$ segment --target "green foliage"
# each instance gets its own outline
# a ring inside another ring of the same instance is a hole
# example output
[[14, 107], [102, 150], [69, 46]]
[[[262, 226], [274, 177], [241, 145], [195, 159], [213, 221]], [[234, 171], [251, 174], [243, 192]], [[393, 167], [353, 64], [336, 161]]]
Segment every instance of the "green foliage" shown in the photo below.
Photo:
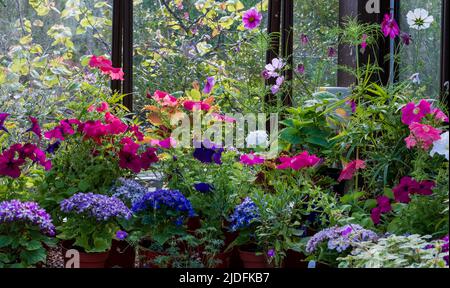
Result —
[[[344, 258], [338, 258], [340, 268], [445, 268], [446, 265], [443, 259], [445, 255], [440, 248], [442, 244], [442, 241], [429, 242], [430, 236], [421, 236], [417, 235], [405, 236], [398, 236], [392, 235], [386, 238], [382, 238], [376, 243], [369, 242], [355, 243], [356, 247], [351, 254]], [[424, 248], [431, 244], [435, 244], [435, 248], [428, 249]]]
[[36, 265], [45, 263], [46, 261], [47, 252], [45, 246], [55, 246], [55, 240], [42, 234], [37, 227], [29, 225], [24, 225], [20, 223], [10, 223], [0, 225], [0, 268], [28, 268], [35, 267]]

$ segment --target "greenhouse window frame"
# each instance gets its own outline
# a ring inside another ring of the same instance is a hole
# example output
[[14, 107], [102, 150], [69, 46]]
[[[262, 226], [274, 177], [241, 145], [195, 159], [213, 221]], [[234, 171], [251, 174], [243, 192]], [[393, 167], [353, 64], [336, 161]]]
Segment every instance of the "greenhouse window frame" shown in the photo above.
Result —
[[[133, 0], [113, 0], [112, 50], [112, 59], [114, 67], [123, 67], [125, 81], [112, 81], [111, 86], [114, 93], [120, 93], [125, 94], [123, 103], [132, 113], [133, 109]], [[286, 79], [293, 79], [293, 56], [294, 14], [294, 0], [269, 0], [268, 7], [268, 33], [272, 35], [271, 46], [266, 55], [266, 63], [270, 63], [273, 59], [281, 56], [286, 59], [290, 68], [285, 73]], [[397, 20], [399, 19], [399, 8], [401, 1], [382, 0], [379, 13], [368, 14], [366, 10], [367, 1], [339, 0], [339, 22], [341, 26], [346, 16], [357, 16], [363, 23], [381, 23], [386, 13], [392, 13]], [[448, 95], [450, 79], [450, 0], [442, 0], [442, 39], [440, 76], [442, 96]], [[353, 67], [355, 63], [354, 57], [349, 54], [351, 48], [340, 46], [338, 50], [338, 64]], [[381, 66], [384, 72], [381, 76], [381, 81], [386, 85], [394, 76], [394, 80], [398, 79], [398, 73], [391, 76], [392, 64], [386, 61]], [[383, 59], [390, 54], [391, 49], [389, 41], [381, 39], [379, 44], [380, 50], [374, 55], [378, 59]], [[343, 71], [339, 71], [337, 85], [344, 87], [354, 84], [354, 79]], [[292, 107], [292, 85], [283, 99], [284, 105]], [[265, 100], [268, 104], [275, 102], [274, 95], [268, 94]], [[395, 62], [394, 71], [398, 70]], [[394, 3], [394, 11], [390, 5]], [[268, 85], [273, 84], [267, 81]]]

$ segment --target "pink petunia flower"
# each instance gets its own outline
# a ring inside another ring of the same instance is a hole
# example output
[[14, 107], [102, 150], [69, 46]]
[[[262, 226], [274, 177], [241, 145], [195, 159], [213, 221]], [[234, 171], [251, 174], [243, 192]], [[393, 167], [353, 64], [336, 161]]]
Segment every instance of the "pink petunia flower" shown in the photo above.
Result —
[[158, 140], [154, 139], [150, 141], [150, 145], [158, 147], [165, 149], [169, 149], [173, 147], [176, 147], [176, 140], [171, 137], [166, 139], [160, 140]]
[[265, 161], [265, 159], [264, 158], [257, 155], [256, 155], [252, 152], [253, 153], [241, 155], [240, 159], [240, 163], [249, 166], [251, 166], [263, 164]]
[[225, 115], [222, 115], [217, 113], [213, 113], [211, 114], [216, 120], [229, 123], [233, 123], [236, 122], [236, 119]]
[[197, 110], [206, 111], [210, 110], [211, 106], [208, 104], [202, 101], [194, 101], [188, 100], [183, 103], [184, 108], [189, 111]]
[[421, 100], [419, 104], [417, 105], [413, 102], [407, 104], [402, 110], [402, 122], [406, 125], [410, 125], [415, 122], [420, 122], [426, 115], [431, 114], [432, 110], [431, 109], [431, 104], [427, 101], [425, 100]]
[[389, 14], [385, 14], [384, 19], [381, 25], [381, 29], [385, 37], [389, 37], [388, 36], [392, 39], [395, 39], [400, 33], [400, 29], [395, 19]]
[[123, 68], [116, 68], [112, 67], [109, 71], [109, 73], [108, 73], [112, 81], [113, 80], [117, 80], [124, 81], [124, 75], [125, 75], [123, 70], [121, 69]]
[[437, 108], [433, 109], [432, 113], [436, 119], [442, 122], [447, 123], [449, 122], [449, 117], [441, 110]]
[[282, 163], [276, 167], [279, 170], [292, 169], [297, 171], [304, 168], [312, 167], [319, 163], [321, 159], [319, 158], [315, 155], [311, 155], [306, 151], [298, 155], [293, 157], [282, 157], [278, 160]]
[[177, 105], [178, 103], [178, 99], [170, 95], [169, 93], [158, 90], [157, 89], [152, 97], [152, 98], [160, 104], [160, 105], [165, 106], [173, 107]]
[[412, 135], [405, 139], [408, 149], [410, 149], [418, 145], [424, 150], [428, 150], [432, 146], [434, 142], [440, 140], [442, 131], [433, 127], [429, 125], [417, 123], [418, 122], [413, 122], [409, 127]]
[[344, 180], [351, 180], [354, 176], [357, 170], [366, 168], [366, 164], [365, 161], [361, 160], [356, 160], [347, 164], [345, 168], [342, 171], [338, 179], [339, 183], [340, 182]]
[[244, 13], [242, 18], [244, 25], [245, 29], [250, 30], [252, 30], [258, 27], [261, 23], [263, 17], [261, 13], [259, 13], [257, 9], [253, 8]]

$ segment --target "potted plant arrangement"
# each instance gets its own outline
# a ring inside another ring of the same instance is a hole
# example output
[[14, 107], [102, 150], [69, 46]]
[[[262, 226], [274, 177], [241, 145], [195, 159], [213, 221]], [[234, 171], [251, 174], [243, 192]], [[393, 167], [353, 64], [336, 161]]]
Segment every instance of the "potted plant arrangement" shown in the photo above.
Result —
[[56, 242], [54, 238], [55, 234], [55, 228], [52, 222], [50, 215], [35, 202], [23, 202], [18, 200], [0, 201], [0, 268], [29, 268], [45, 264], [47, 255], [46, 246], [55, 246]]
[[[166, 249], [170, 241], [183, 236], [187, 233], [183, 226], [189, 217], [195, 216], [195, 213], [189, 200], [180, 192], [176, 190], [160, 190], [149, 192], [139, 200], [134, 203], [132, 210], [135, 215], [135, 219], [131, 225], [130, 237], [131, 241], [140, 242], [139, 249], [140, 258], [146, 258], [145, 263], [152, 263], [156, 257], [164, 253], [164, 249]], [[154, 247], [159, 247], [158, 251], [150, 250]]]
[[87, 193], [78, 193], [60, 203], [61, 213], [66, 217], [62, 225], [57, 228], [59, 233], [57, 237], [62, 240], [66, 240], [62, 244], [64, 250], [76, 249], [80, 256], [80, 268], [104, 268], [111, 248], [114, 237], [123, 240], [127, 234], [120, 230], [119, 221], [123, 219], [130, 220], [132, 216], [130, 209], [126, 207], [124, 203], [117, 198], [99, 194]]

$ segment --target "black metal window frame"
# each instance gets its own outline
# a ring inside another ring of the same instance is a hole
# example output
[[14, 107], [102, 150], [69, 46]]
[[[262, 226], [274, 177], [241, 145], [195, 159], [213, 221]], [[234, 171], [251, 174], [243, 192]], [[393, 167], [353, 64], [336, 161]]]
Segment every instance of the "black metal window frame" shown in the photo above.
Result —
[[[131, 112], [133, 108], [133, 0], [113, 0], [112, 59], [114, 67], [123, 67], [125, 81], [112, 81], [111, 86], [114, 92], [125, 94], [124, 104]], [[268, 7], [268, 33], [273, 35], [270, 49], [267, 51], [266, 62], [270, 63], [273, 59], [281, 56], [287, 60], [290, 69], [285, 72], [286, 79], [291, 80], [293, 76], [293, 63], [294, 9], [294, 0], [269, 0]], [[397, 20], [399, 19], [399, 6], [402, 0], [396, 0], [394, 10], [391, 9], [391, 0], [381, 0], [380, 13], [368, 14], [366, 10], [367, 0], [339, 0], [339, 18], [341, 26], [344, 18], [348, 16], [357, 16], [360, 21], [367, 23], [381, 23], [386, 13], [392, 13]], [[442, 0], [442, 31], [441, 70], [440, 75], [442, 91], [448, 91], [450, 80], [450, 0]], [[338, 64], [354, 67], [356, 61], [350, 52], [351, 47], [340, 46], [338, 50]], [[378, 59], [383, 59], [390, 54], [390, 42], [384, 40], [377, 46], [381, 47], [374, 56]], [[348, 86], [355, 82], [353, 77], [343, 71], [338, 71], [338, 86]], [[388, 83], [392, 68], [389, 62], [382, 61], [381, 66], [384, 72], [381, 76], [382, 83]], [[284, 99], [283, 103], [287, 106], [292, 106], [292, 86]], [[269, 105], [275, 100], [273, 95], [267, 95], [266, 101]]]

